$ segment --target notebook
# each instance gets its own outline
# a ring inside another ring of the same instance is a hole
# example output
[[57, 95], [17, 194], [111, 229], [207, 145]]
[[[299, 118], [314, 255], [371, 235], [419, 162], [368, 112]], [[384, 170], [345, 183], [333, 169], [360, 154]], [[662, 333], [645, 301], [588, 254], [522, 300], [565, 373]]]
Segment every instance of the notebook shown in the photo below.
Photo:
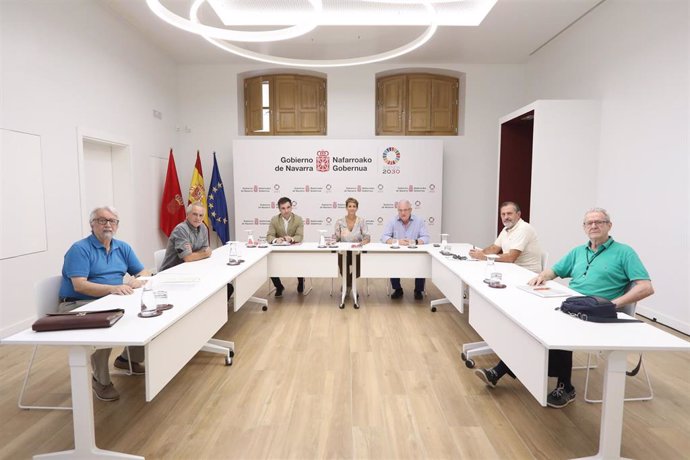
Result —
[[567, 297], [572, 295], [571, 293], [562, 288], [541, 285], [537, 286], [523, 285], [518, 285], [517, 288], [541, 297]]

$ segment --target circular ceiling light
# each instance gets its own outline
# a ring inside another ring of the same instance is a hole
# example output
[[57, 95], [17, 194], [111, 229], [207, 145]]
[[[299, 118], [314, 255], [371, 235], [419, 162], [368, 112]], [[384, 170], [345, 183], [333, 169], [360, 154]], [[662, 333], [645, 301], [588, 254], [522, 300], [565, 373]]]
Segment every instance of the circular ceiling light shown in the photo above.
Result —
[[[261, 62], [280, 65], [299, 67], [342, 67], [369, 64], [391, 59], [408, 53], [418, 48], [427, 42], [435, 33], [438, 27], [435, 10], [430, 0], [423, 0], [419, 2], [425, 7], [429, 16], [429, 25], [425, 31], [414, 40], [400, 47], [381, 53], [365, 56], [350, 58], [327, 60], [295, 59], [258, 53], [225, 43], [209, 35], [201, 34], [202, 37], [212, 44], [226, 51], [236, 55]], [[190, 10], [190, 18], [194, 24], [199, 25], [198, 11], [201, 5], [205, 0], [196, 0]]]
[[[226, 40], [244, 42], [265, 42], [285, 40], [301, 36], [315, 29], [318, 25], [317, 18], [323, 7], [322, 0], [307, 0], [313, 8], [312, 14], [305, 15], [305, 22], [286, 28], [267, 31], [241, 31], [214, 27], [201, 24], [198, 20], [191, 21], [174, 13], [161, 4], [161, 0], [146, 0], [147, 5], [154, 14], [164, 21], [177, 28], [203, 36]], [[190, 9], [198, 12], [199, 7], [207, 0], [196, 0]]]

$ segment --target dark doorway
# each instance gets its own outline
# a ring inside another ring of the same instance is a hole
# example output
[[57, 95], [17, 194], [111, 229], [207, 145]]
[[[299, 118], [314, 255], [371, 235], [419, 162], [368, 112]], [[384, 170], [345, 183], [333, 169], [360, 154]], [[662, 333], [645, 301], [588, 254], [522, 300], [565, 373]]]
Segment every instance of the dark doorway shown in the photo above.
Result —
[[[521, 217], [526, 221], [530, 221], [531, 179], [534, 123], [534, 111], [532, 110], [506, 122], [501, 125], [499, 174], [499, 182], [498, 205], [505, 201], [515, 201], [521, 208]], [[502, 223], [498, 215], [498, 234], [502, 228]]]

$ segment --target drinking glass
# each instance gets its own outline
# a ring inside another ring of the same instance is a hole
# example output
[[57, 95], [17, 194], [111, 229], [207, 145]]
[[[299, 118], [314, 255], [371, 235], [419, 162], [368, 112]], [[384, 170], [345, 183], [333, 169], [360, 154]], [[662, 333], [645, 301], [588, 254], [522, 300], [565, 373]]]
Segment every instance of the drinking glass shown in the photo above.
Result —
[[171, 309], [173, 305], [168, 302], [168, 295], [167, 291], [163, 290], [157, 290], [153, 293], [155, 301], [155, 309], [159, 311]]
[[237, 244], [233, 242], [233, 243], [230, 244], [228, 265], [237, 265], [239, 262], [238, 252], [237, 248]]
[[497, 287], [501, 286], [502, 282], [502, 274], [496, 270], [495, 271], [491, 273], [491, 275], [489, 279], [489, 286], [493, 287]]

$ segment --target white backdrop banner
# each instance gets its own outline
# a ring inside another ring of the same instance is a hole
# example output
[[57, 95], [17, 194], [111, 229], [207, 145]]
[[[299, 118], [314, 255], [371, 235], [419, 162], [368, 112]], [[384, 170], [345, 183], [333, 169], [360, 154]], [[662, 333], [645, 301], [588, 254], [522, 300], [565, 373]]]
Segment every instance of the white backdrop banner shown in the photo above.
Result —
[[321, 230], [327, 230], [329, 235], [333, 233], [336, 219], [346, 215], [345, 199], [352, 196], [359, 201], [358, 215], [366, 220], [373, 240], [378, 241], [386, 222], [397, 215], [396, 203], [405, 198], [413, 204], [413, 214], [425, 219], [433, 241], [439, 241], [441, 229], [443, 144], [441, 140], [400, 140], [396, 139], [350, 140], [247, 139], [233, 141], [235, 228], [236, 239], [243, 240], [251, 229], [255, 238], [266, 234], [270, 219], [279, 213], [277, 202], [284, 195], [293, 201], [293, 212], [305, 220], [305, 241], [318, 241]]

